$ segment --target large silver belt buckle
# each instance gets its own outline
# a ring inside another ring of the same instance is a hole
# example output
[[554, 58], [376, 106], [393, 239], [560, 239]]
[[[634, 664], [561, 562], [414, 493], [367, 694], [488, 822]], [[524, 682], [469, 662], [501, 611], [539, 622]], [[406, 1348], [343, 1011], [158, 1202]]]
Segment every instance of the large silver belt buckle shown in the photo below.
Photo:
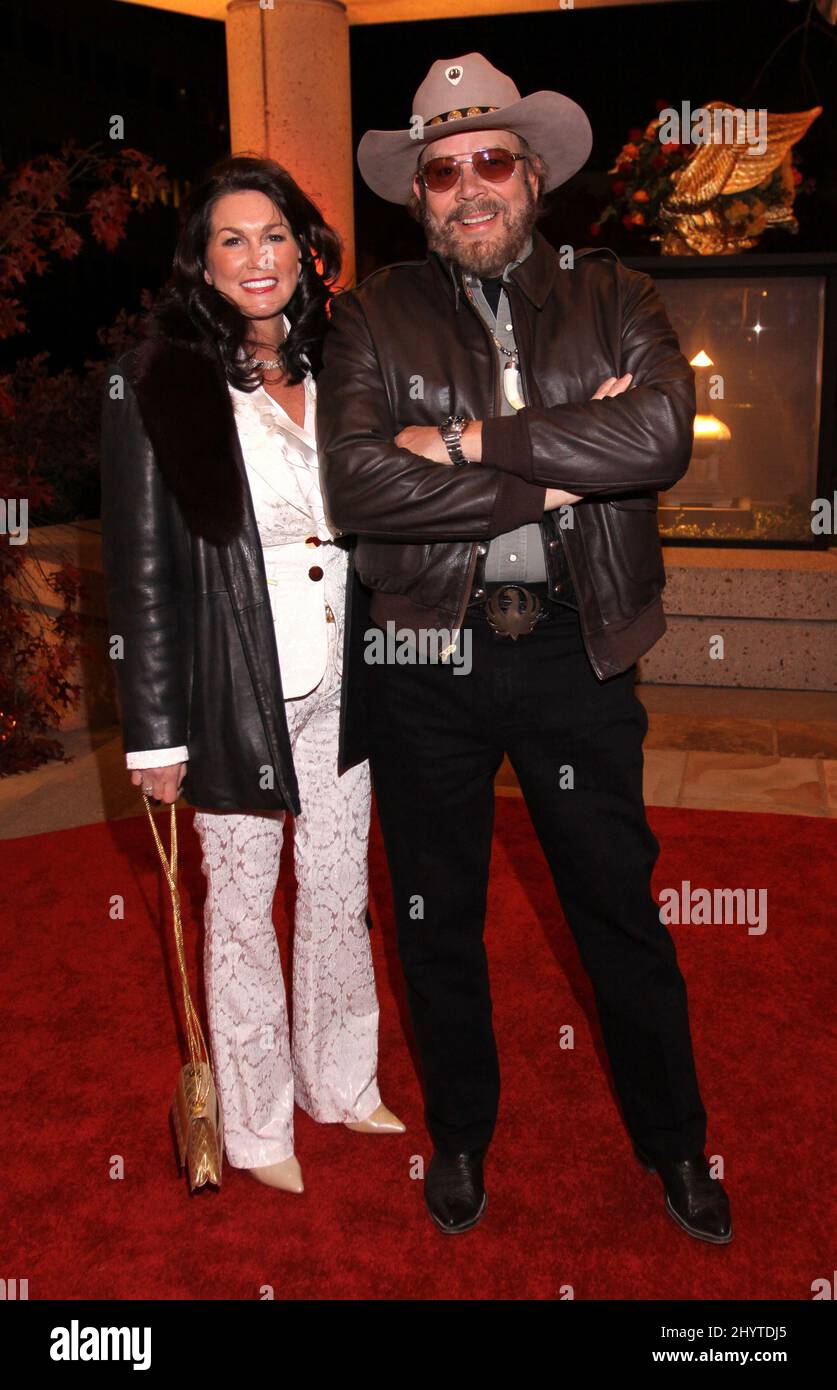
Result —
[[494, 632], [501, 636], [509, 636], [516, 641], [519, 635], [530, 633], [543, 614], [543, 605], [538, 595], [520, 585], [510, 584], [497, 589], [485, 603], [484, 608], [488, 622]]

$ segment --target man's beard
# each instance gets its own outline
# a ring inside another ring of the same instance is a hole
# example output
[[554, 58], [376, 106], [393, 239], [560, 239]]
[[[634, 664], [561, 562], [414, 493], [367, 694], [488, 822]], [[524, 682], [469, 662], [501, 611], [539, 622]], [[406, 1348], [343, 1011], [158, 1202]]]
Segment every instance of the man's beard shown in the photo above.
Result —
[[[517, 258], [531, 233], [537, 217], [537, 202], [528, 181], [525, 185], [526, 203], [513, 213], [506, 204], [498, 201], [488, 193], [456, 208], [441, 225], [432, 219], [427, 207], [426, 197], [422, 198], [420, 214], [429, 249], [453, 260], [465, 270], [482, 278], [497, 278], [501, 276], [506, 265]], [[501, 215], [502, 229], [498, 237], [495, 231], [489, 240], [467, 243], [456, 238], [456, 223], [460, 219], [497, 211]]]

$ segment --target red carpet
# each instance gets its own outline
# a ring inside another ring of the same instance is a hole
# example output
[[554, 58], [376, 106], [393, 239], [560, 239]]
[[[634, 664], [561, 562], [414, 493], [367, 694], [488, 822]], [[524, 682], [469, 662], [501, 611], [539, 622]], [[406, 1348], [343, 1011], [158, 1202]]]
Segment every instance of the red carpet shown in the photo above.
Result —
[[[316, 1124], [297, 1110], [297, 1148], [308, 1188], [302, 1197], [270, 1191], [226, 1165], [223, 1189], [190, 1195], [177, 1169], [166, 1116], [179, 1062], [172, 1008], [174, 960], [156, 853], [144, 818], [6, 842], [0, 846], [8, 902], [3, 918], [3, 1275], [29, 1279], [29, 1298], [257, 1299], [266, 1283], [278, 1298], [555, 1298], [570, 1284], [577, 1299], [810, 1299], [812, 1279], [830, 1276], [833, 1264], [831, 1177], [833, 1086], [834, 822], [810, 818], [669, 810], [650, 812], [663, 849], [655, 885], [767, 887], [769, 914], [765, 936], [734, 925], [671, 927], [689, 989], [699, 1079], [710, 1119], [708, 1152], [724, 1154], [735, 1223], [734, 1243], [721, 1249], [694, 1242], [663, 1213], [660, 1183], [636, 1165], [611, 1095], [590, 993], [539, 851], [529, 849], [527, 812], [520, 800], [498, 800], [488, 938], [504, 1087], [497, 1133], [486, 1167], [490, 1204], [480, 1228], [456, 1240], [438, 1234], [424, 1210], [421, 1183], [410, 1178], [411, 1156], [429, 1155], [394, 946], [388, 885], [379, 834], [372, 839], [374, 944], [382, 1017], [379, 1074], [384, 1098], [409, 1125], [405, 1136], [376, 1138]], [[181, 850], [190, 960], [197, 961], [203, 879], [188, 810], [181, 817]], [[284, 954], [290, 885], [285, 883], [275, 905]], [[113, 894], [125, 896], [125, 919], [111, 921], [108, 905]], [[559, 1028], [575, 1027], [575, 1051], [559, 1049]], [[125, 1180], [109, 1177], [114, 1154], [124, 1158]]]

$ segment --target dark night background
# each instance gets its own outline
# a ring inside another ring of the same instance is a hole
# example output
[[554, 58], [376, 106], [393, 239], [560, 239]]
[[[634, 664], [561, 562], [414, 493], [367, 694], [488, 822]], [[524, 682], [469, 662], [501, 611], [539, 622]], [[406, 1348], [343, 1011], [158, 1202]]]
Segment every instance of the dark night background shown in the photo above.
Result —
[[[554, 244], [589, 245], [589, 225], [608, 201], [608, 171], [631, 126], [643, 126], [654, 116], [657, 97], [675, 106], [688, 99], [693, 107], [714, 99], [781, 112], [829, 104], [798, 148], [803, 174], [816, 178], [816, 194], [796, 201], [800, 233], [767, 232], [758, 250], [830, 251], [837, 247], [837, 124], [830, 104], [837, 85], [837, 32], [816, 17], [804, 45], [803, 34], [781, 41], [806, 15], [808, 0], [701, 0], [691, 3], [351, 28], [354, 144], [367, 128], [405, 128], [413, 94], [433, 60], [478, 50], [513, 77], [522, 93], [554, 87], [579, 101], [590, 117], [596, 139], [587, 168], [556, 192], [544, 231]], [[161, 161], [183, 189], [197, 180], [213, 160], [228, 151], [225, 41], [223, 25], [104, 0], [38, 0], [0, 0], [3, 37], [0, 159], [6, 171], [72, 136], [82, 145], [104, 138], [111, 113], [126, 117], [126, 143]], [[0, 368], [19, 356], [48, 348], [54, 368], [79, 365], [88, 355], [100, 355], [94, 330], [111, 321], [121, 307], [136, 311], [141, 289], [156, 290], [166, 278], [177, 227], [174, 208], [162, 206], [128, 221], [128, 238], [113, 255], [88, 244], [78, 260], [58, 265], [25, 287], [30, 329], [1, 345]], [[357, 260], [360, 275], [387, 261], [423, 256], [422, 234], [403, 211], [378, 199], [355, 177]], [[654, 244], [637, 240], [611, 221], [598, 241], [626, 255], [655, 254]]]

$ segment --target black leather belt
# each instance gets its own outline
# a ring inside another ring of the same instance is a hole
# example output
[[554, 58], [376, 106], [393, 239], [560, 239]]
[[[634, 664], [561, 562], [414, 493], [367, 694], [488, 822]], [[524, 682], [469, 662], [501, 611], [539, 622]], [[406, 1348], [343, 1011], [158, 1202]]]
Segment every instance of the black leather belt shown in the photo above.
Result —
[[470, 602], [468, 609], [469, 615], [484, 619], [498, 636], [509, 637], [513, 640], [532, 631], [536, 624], [550, 617], [549, 585], [545, 583], [531, 584], [527, 586], [515, 583], [499, 583], [486, 587], [485, 596]]

